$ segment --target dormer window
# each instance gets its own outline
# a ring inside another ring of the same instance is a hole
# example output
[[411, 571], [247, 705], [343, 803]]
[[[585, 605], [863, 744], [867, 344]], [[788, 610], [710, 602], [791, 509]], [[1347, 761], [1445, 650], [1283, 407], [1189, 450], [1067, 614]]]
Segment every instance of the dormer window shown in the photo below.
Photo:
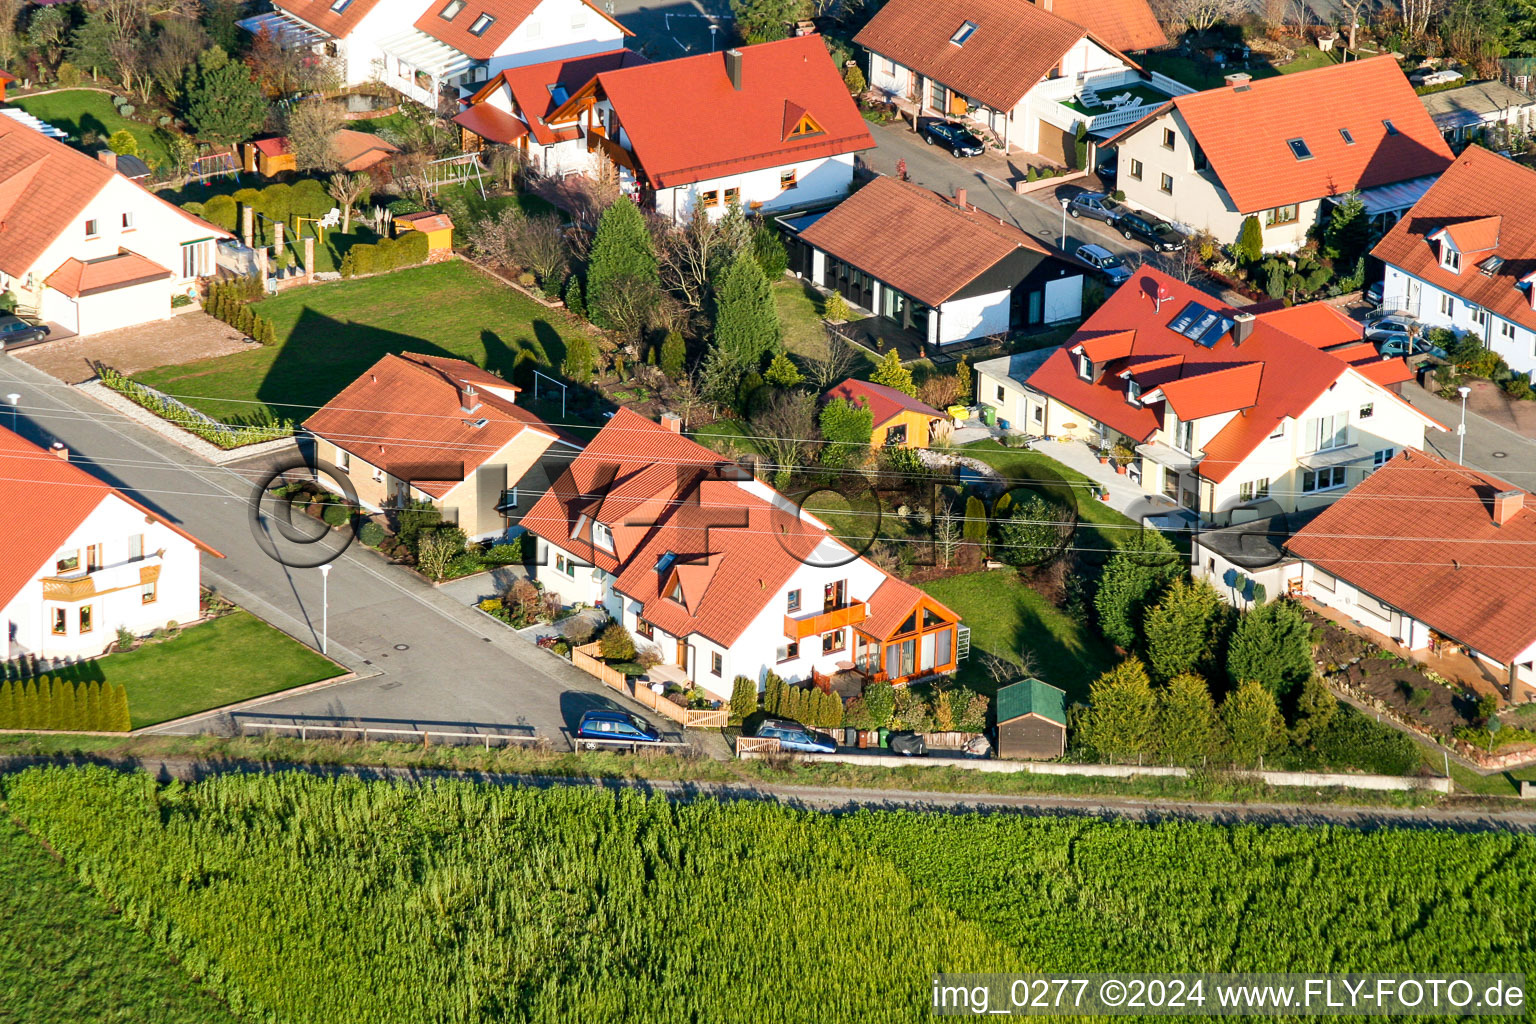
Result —
[[675, 579], [672, 586], [666, 596], [670, 599], [680, 604], [684, 604], [684, 598], [683, 591], [680, 580]]
[[614, 551], [613, 537], [610, 529], [603, 523], [594, 521], [592, 528], [592, 537], [594, 545], [610, 553]]
[[1092, 381], [1095, 375], [1093, 361], [1084, 353], [1079, 353], [1079, 375], [1083, 380]]
[[478, 37], [483, 35], [495, 21], [494, 17], [485, 13], [481, 13], [475, 20], [467, 30], [473, 35]]
[[960, 26], [950, 38], [950, 42], [957, 46], [963, 46], [974, 33], [977, 28], [976, 23], [967, 20]]
[[788, 137], [792, 139], [822, 134], [824, 129], [807, 113], [802, 115], [790, 132]]
[[1126, 394], [1128, 403], [1134, 406], [1140, 407], [1141, 403], [1141, 386], [1132, 378], [1128, 378]]
[[1441, 240], [1440, 262], [1442, 267], [1458, 274], [1461, 268], [1461, 253], [1450, 244], [1448, 239]]
[[345, 11], [353, 0], [334, 0], [330, 7], [331, 12], [339, 14]]

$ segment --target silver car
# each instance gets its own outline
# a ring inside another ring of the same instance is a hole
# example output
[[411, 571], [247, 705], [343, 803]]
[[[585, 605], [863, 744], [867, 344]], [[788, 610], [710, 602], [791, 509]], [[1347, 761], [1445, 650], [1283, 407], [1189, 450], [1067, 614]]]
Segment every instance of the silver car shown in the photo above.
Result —
[[1125, 211], [1123, 205], [1106, 193], [1096, 192], [1083, 192], [1071, 196], [1066, 211], [1074, 218], [1086, 217], [1111, 223], [1115, 223]]

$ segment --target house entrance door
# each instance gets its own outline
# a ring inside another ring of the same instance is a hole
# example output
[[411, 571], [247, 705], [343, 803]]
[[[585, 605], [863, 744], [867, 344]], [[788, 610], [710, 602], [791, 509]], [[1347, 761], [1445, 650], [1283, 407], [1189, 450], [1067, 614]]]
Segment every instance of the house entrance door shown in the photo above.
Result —
[[676, 646], [676, 665], [686, 670], [687, 666], [687, 642], [683, 639], [678, 639]]

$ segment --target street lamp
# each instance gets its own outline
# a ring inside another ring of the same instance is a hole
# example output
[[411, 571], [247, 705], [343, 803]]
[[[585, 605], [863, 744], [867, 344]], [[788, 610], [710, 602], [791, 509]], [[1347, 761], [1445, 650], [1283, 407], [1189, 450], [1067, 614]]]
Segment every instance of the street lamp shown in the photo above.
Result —
[[1070, 197], [1066, 197], [1059, 200], [1062, 208], [1062, 224], [1060, 236], [1060, 247], [1065, 254], [1067, 250], [1067, 212], [1070, 201]]
[[321, 650], [322, 654], [327, 654], [328, 638], [328, 576], [332, 566], [330, 562], [319, 566], [322, 577], [322, 623]]
[[21, 395], [17, 393], [9, 393], [5, 397], [7, 403], [10, 407], [11, 411], [11, 428], [13, 432], [17, 432], [18, 405]]
[[1461, 401], [1461, 421], [1458, 426], [1457, 432], [1458, 436], [1458, 464], [1464, 464], [1464, 450], [1466, 427], [1466, 404], [1471, 388], [1464, 385], [1457, 388]]

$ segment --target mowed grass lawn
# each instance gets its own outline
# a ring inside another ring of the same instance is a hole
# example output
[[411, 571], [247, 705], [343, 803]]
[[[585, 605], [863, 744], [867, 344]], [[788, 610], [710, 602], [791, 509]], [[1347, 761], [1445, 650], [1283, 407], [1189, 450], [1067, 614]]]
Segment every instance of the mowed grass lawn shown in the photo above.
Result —
[[1067, 692], [1069, 701], [1086, 701], [1090, 682], [1117, 661], [1112, 649], [1088, 624], [1074, 620], [1020, 580], [1011, 570], [995, 570], [950, 577], [920, 585], [922, 589], [960, 615], [963, 623], [971, 629], [971, 656], [962, 666], [959, 677], [964, 684], [990, 695], [997, 686], [981, 665], [981, 655], [988, 652], [1017, 661], [1020, 650], [1032, 653], [1039, 678]]
[[113, 106], [109, 93], [85, 89], [71, 89], [35, 97], [15, 99], [12, 104], [68, 133], [72, 142], [79, 144], [85, 135], [93, 133], [99, 140], [99, 145], [87, 148], [103, 148], [112, 133], [125, 129], [134, 135], [139, 145], [139, 156], [151, 164], [163, 166], [169, 163], [169, 155], [160, 131], [151, 125], [121, 117]]
[[226, 356], [148, 370], [135, 375], [142, 382], [183, 399], [218, 419], [237, 420], [262, 414], [300, 421], [332, 398], [386, 353], [414, 352], [465, 359], [511, 379], [521, 360], [558, 367], [565, 356], [565, 338], [580, 329], [563, 310], [546, 308], [457, 260], [370, 277], [298, 288], [254, 304], [255, 312], [274, 321], [279, 343]]
[[[788, 353], [802, 362], [825, 355], [827, 341], [822, 319], [825, 308], [825, 297], [809, 281], [787, 277], [773, 284], [773, 294], [782, 327], [784, 346]], [[875, 360], [863, 349], [855, 347], [856, 359], [850, 370], [850, 376], [866, 379], [875, 367]]]
[[138, 1021], [171, 1024], [232, 1024], [237, 1019], [221, 999], [202, 991], [169, 957], [155, 948], [152, 939], [111, 908], [106, 900], [81, 886], [61, 859], [6, 818], [0, 824], [0, 925], [0, 1021], [33, 1024], [77, 1024], [82, 1021], [123, 1022]]
[[186, 628], [177, 637], [77, 665], [72, 671], [50, 673], [64, 678], [99, 679], [124, 686], [128, 694], [131, 722], [135, 729], [336, 676], [345, 671], [330, 660], [245, 611], [238, 610], [202, 624]]

